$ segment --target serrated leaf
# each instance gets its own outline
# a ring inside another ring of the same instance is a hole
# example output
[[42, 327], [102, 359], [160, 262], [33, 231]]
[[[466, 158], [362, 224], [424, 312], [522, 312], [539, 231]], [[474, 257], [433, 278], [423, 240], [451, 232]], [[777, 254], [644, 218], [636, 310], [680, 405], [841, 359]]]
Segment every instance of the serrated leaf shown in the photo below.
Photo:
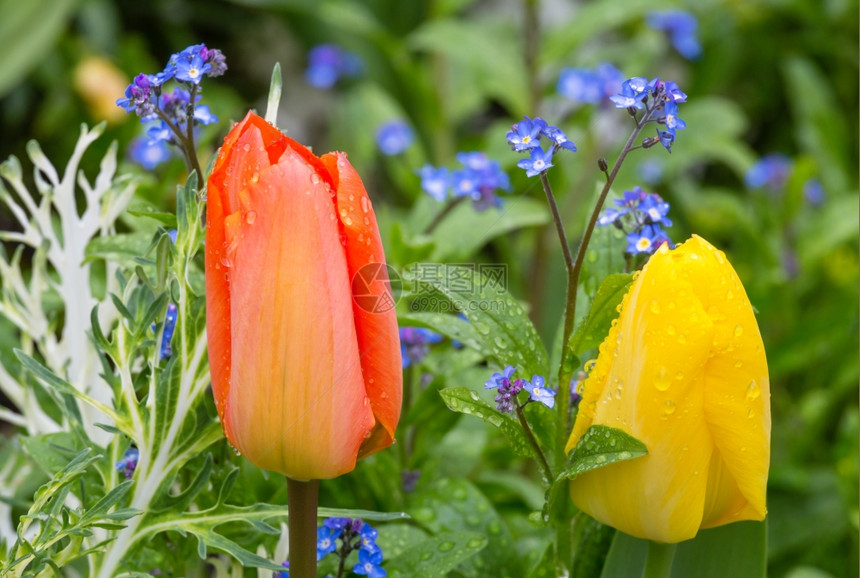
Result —
[[[462, 312], [474, 326], [481, 340], [499, 366], [514, 365], [525, 375], [547, 375], [548, 367], [547, 353], [537, 331], [522, 307], [507, 291], [505, 286], [507, 271], [498, 265], [479, 266], [447, 265], [440, 265], [441, 269], [434, 267], [432, 275], [422, 267], [414, 267], [409, 275], [416, 285], [415, 293], [430, 296], [416, 298], [416, 303], [420, 300], [436, 299], [436, 303]], [[442, 296], [442, 300], [433, 296]]]
[[599, 287], [592, 301], [591, 307], [585, 319], [577, 328], [571, 340], [570, 347], [577, 356], [588, 350], [597, 346], [602, 342], [608, 332], [611, 323], [618, 315], [617, 308], [627, 291], [633, 280], [633, 275], [620, 273], [607, 276]]
[[648, 451], [643, 443], [629, 434], [619, 429], [601, 425], [592, 425], [580, 439], [570, 457], [568, 467], [558, 476], [557, 481], [566, 478], [572, 479], [583, 473], [622, 461], [633, 459], [647, 455]]
[[448, 407], [453, 411], [473, 416], [496, 428], [505, 436], [516, 454], [526, 457], [538, 457], [530, 444], [518, 421], [509, 415], [501, 413], [495, 408], [482, 401], [474, 392], [465, 387], [460, 386], [443, 389], [439, 392]]
[[390, 578], [420, 576], [424, 578], [442, 578], [461, 563], [486, 547], [488, 540], [483, 534], [470, 532], [445, 532], [427, 539], [414, 545], [411, 549], [388, 561], [385, 567]]

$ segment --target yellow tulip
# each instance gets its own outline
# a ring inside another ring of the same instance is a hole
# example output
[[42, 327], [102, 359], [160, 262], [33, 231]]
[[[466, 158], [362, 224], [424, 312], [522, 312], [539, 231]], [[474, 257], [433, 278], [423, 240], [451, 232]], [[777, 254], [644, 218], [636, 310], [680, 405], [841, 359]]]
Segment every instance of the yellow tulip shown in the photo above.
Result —
[[566, 451], [571, 451], [588, 428], [598, 424], [621, 429], [642, 441], [650, 452], [646, 456], [614, 464], [582, 474], [570, 483], [573, 504], [599, 521], [637, 537], [671, 544], [693, 538], [699, 530], [742, 520], [763, 520], [766, 514], [766, 489], [769, 465], [771, 420], [768, 370], [761, 336], [749, 301], [739, 279], [723, 253], [696, 235], [672, 251], [664, 244], [648, 261], [621, 303], [619, 316], [599, 350], [599, 357], [583, 385], [582, 401]]

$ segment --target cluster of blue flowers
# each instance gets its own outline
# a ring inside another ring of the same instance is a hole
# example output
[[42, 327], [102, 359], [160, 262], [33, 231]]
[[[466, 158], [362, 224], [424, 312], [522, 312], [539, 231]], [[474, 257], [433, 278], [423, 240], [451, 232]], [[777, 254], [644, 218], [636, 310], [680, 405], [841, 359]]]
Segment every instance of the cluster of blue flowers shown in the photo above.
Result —
[[661, 81], [658, 77], [649, 82], [645, 77], [636, 77], [626, 80], [622, 85], [621, 92], [610, 97], [616, 108], [626, 108], [632, 116], [639, 110], [645, 109], [647, 114], [651, 114], [657, 123], [665, 126], [665, 130], [657, 129], [657, 137], [645, 138], [641, 146], [649, 148], [659, 142], [670, 152], [676, 136], [676, 131], [686, 128], [686, 124], [678, 115], [678, 103], [686, 102], [687, 97], [673, 81]]
[[139, 459], [139, 452], [137, 448], [132, 447], [126, 451], [122, 458], [115, 464], [115, 468], [124, 476], [126, 480], [131, 479], [136, 469]]
[[666, 33], [675, 49], [684, 57], [690, 60], [696, 60], [701, 54], [702, 50], [697, 37], [697, 31], [698, 23], [696, 18], [688, 12], [677, 10], [666, 10], [668, 11], [651, 12], [646, 19], [648, 25], [652, 28]]
[[501, 206], [501, 199], [495, 195], [497, 190], [510, 191], [509, 179], [498, 162], [490, 159], [483, 152], [461, 152], [456, 155], [457, 160], [463, 165], [462, 169], [450, 171], [444, 167], [435, 167], [426, 164], [419, 172], [422, 190], [439, 202], [443, 202], [451, 195], [456, 198], [463, 197], [471, 199], [475, 210], [482, 211], [492, 206]]
[[308, 54], [308, 67], [305, 72], [305, 77], [309, 84], [319, 89], [330, 89], [342, 77], [355, 77], [361, 73], [363, 66], [361, 60], [355, 55], [334, 44], [322, 44], [311, 49]]
[[[150, 169], [169, 157], [168, 144], [182, 147], [184, 140], [190, 138], [195, 126], [212, 124], [218, 120], [210, 111], [208, 105], [199, 105], [201, 80], [206, 76], [213, 77], [223, 75], [227, 68], [224, 55], [218, 49], [208, 49], [203, 43], [189, 47], [171, 56], [165, 68], [157, 74], [138, 74], [127, 88], [124, 97], [117, 99], [116, 104], [128, 113], [134, 112], [147, 127], [146, 138], [137, 140], [130, 149], [133, 159]], [[172, 80], [180, 83], [171, 93], [164, 90], [165, 84]]]
[[[548, 124], [539, 117], [531, 119], [526, 115], [523, 120], [513, 125], [511, 130], [506, 134], [506, 140], [515, 152], [529, 152], [531, 158], [519, 160], [517, 166], [525, 170], [528, 177], [532, 177], [544, 172], [553, 166], [552, 161], [553, 156], [558, 150], [564, 149], [575, 152], [576, 147], [559, 128]], [[541, 138], [547, 139], [551, 145], [545, 151], [541, 144]]]
[[442, 342], [442, 335], [426, 328], [414, 327], [401, 327], [399, 331], [403, 368], [405, 369], [411, 365], [420, 363], [426, 356], [429, 352], [429, 345]]
[[615, 208], [606, 208], [598, 220], [597, 225], [602, 226], [612, 225], [626, 232], [627, 244], [626, 252], [632, 255], [641, 254], [651, 254], [661, 245], [665, 242], [672, 248], [672, 243], [667, 234], [661, 227], [668, 227], [672, 225], [672, 221], [667, 217], [669, 206], [659, 195], [644, 192], [641, 187], [634, 187], [633, 191], [625, 191], [623, 198], [614, 200]]
[[563, 96], [576, 103], [595, 104], [605, 103], [610, 96], [620, 91], [622, 83], [625, 79], [623, 73], [610, 63], [601, 63], [593, 69], [581, 68], [565, 68], [561, 71], [557, 85], [557, 91]]
[[[359, 518], [329, 518], [318, 528], [317, 555], [318, 561], [330, 553], [335, 552], [344, 560], [353, 550], [358, 550], [358, 563], [354, 566], [352, 571], [357, 574], [366, 575], [372, 578], [383, 578], [388, 574], [381, 566], [383, 559], [382, 549], [375, 543], [379, 533], [367, 523]], [[342, 542], [339, 550], [337, 544], [338, 538]]]
[[532, 402], [539, 402], [549, 408], [554, 408], [556, 391], [545, 387], [545, 379], [539, 375], [533, 375], [531, 382], [524, 379], [511, 379], [516, 370], [514, 366], [507, 365], [501, 373], [495, 372], [484, 385], [485, 389], [497, 389], [495, 400], [497, 404], [497, 410], [502, 413], [513, 413], [516, 408], [518, 394], [524, 390], [528, 392], [529, 398], [523, 405]]
[[376, 132], [376, 138], [377, 144], [381, 152], [387, 156], [392, 156], [400, 154], [406, 151], [412, 144], [414, 140], [414, 133], [408, 124], [401, 120], [392, 120], [381, 125]]

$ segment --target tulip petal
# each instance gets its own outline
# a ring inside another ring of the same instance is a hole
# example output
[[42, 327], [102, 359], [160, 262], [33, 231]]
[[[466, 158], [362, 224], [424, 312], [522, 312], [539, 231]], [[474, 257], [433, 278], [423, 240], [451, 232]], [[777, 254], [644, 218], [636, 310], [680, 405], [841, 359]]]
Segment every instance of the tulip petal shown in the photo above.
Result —
[[[232, 442], [257, 466], [299, 479], [330, 478], [353, 470], [360, 445], [375, 423], [364, 388], [353, 320], [347, 267], [333, 204], [326, 186], [328, 174], [318, 172], [301, 149], [293, 148], [289, 139], [278, 163], [246, 177], [247, 171], [227, 189], [237, 192], [225, 220], [225, 257], [228, 264], [232, 342], [231, 359], [232, 381], [243, 388], [231, 387], [226, 398], [224, 423]], [[265, 147], [261, 129], [251, 125], [235, 141], [236, 166], [247, 167]]]
[[[585, 473], [571, 483], [572, 499], [577, 506], [599, 520], [634, 536], [665, 542], [676, 542], [694, 537], [701, 521], [713, 446], [703, 413], [703, 371], [713, 338], [713, 326], [687, 280], [679, 274], [672, 259], [652, 258], [623, 301], [621, 315], [601, 347], [598, 362], [584, 385], [584, 401], [593, 413], [593, 422], [619, 428], [640, 439], [650, 451], [646, 456]], [[670, 280], [660, 284], [649, 282], [655, 279]]]
[[[370, 402], [377, 424], [371, 435], [362, 446], [359, 457], [363, 457], [388, 446], [393, 442], [395, 429], [400, 415], [402, 391], [401, 350], [394, 302], [381, 301], [373, 305], [365, 298], [361, 301], [353, 298], [353, 310], [362, 370]], [[368, 279], [371, 296], [390, 296], [390, 286], [386, 292], [385, 284], [389, 282], [384, 253], [373, 208], [361, 179], [343, 153], [329, 153], [320, 158], [332, 177], [336, 193], [337, 214], [342, 224], [346, 242], [345, 247], [348, 272], [354, 289], [361, 284], [358, 274]]]
[[765, 496], [770, 454], [769, 440], [771, 427], [769, 381], [763, 344], [753, 311], [740, 281], [722, 253], [699, 237], [695, 236], [683, 245], [688, 258], [685, 267], [702, 302], [709, 304], [708, 313], [714, 324], [715, 334], [711, 357], [704, 371], [705, 417], [712, 434], [713, 441], [726, 469], [723, 478], [730, 477], [737, 493], [723, 508], [715, 508], [713, 513], [704, 520], [703, 527], [715, 526], [738, 520], [762, 520], [766, 514]]

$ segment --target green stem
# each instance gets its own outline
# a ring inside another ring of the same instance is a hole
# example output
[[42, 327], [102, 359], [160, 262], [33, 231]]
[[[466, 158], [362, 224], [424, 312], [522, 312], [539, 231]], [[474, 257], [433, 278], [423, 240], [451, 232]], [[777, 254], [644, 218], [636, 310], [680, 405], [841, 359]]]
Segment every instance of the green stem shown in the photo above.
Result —
[[675, 552], [677, 544], [668, 544], [649, 541], [648, 551], [643, 576], [643, 578], [668, 578], [670, 575]]
[[317, 540], [317, 513], [319, 480], [299, 481], [287, 477], [289, 520], [289, 548], [290, 576], [294, 578], [316, 578], [317, 574], [316, 544]]
[[525, 417], [523, 409], [525, 404], [521, 405], [517, 402], [516, 407], [516, 414], [527, 438], [537, 454], [539, 463], [542, 471], [542, 476], [545, 480], [547, 484], [551, 484], [554, 479], [552, 471], [544, 454]]
[[443, 221], [445, 217], [449, 214], [468, 197], [457, 197], [447, 201], [447, 202], [443, 209], [436, 214], [433, 219], [425, 228], [422, 232], [423, 234], [428, 235], [433, 232], [438, 225]]

